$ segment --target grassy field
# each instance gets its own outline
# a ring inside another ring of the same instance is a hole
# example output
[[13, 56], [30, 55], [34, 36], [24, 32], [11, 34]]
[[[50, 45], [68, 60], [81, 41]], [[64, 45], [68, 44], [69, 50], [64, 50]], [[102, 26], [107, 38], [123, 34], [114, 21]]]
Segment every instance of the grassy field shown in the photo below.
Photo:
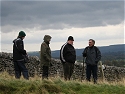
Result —
[[59, 78], [51, 78], [48, 80], [40, 80], [42, 79], [38, 77], [32, 78], [31, 77], [29, 81], [25, 80], [22, 77], [20, 80], [16, 80], [13, 76], [10, 76], [6, 73], [0, 73], [0, 94], [125, 94], [125, 80], [124, 80], [121, 82], [115, 82], [111, 83], [107, 82], [98, 82], [98, 84], [89, 83], [84, 81], [83, 82], [77, 81], [65, 81]]

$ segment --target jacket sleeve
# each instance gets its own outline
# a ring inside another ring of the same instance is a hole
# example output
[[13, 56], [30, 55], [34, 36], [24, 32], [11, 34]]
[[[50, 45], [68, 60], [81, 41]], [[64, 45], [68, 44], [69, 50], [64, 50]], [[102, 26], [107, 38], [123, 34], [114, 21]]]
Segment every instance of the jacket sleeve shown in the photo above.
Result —
[[66, 61], [67, 54], [66, 56], [67, 52], [67, 47], [65, 46], [63, 50], [63, 56], [66, 63], [67, 59]]
[[66, 54], [67, 52], [66, 45], [64, 45], [61, 47], [60, 54], [60, 58], [61, 62], [65, 63], [66, 61]]
[[61, 62], [65, 63], [63, 62], [65, 62], [63, 55], [63, 45], [60, 50], [60, 58]]
[[48, 57], [46, 51], [47, 49], [45, 45], [41, 45], [41, 51], [40, 51], [43, 56], [47, 61], [51, 61], [52, 60], [48, 58], [50, 57]]
[[20, 50], [18, 51], [24, 55], [26, 55], [26, 50], [24, 50], [24, 44], [22, 40], [18, 40], [20, 41], [17, 41], [17, 49]]
[[95, 61], [98, 63], [101, 59], [101, 53], [99, 49], [97, 47], [97, 56]]
[[87, 55], [87, 47], [86, 47], [83, 52], [82, 55], [83, 53], [83, 57], [86, 57]]

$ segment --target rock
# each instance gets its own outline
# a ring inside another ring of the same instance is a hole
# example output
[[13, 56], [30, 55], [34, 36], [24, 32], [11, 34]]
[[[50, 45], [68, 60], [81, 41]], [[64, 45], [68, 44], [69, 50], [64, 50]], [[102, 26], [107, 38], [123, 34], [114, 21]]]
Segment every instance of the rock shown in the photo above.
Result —
[[[107, 66], [104, 68], [104, 72], [105, 80], [110, 81], [118, 81], [122, 80], [123, 77], [125, 77], [125, 68], [118, 67], [112, 66]], [[0, 72], [4, 72], [5, 71], [9, 73], [10, 75], [14, 75], [14, 65], [12, 60], [13, 58], [11, 53], [8, 53], [0, 52]], [[40, 66], [40, 61], [38, 57], [36, 56], [29, 56], [29, 58], [30, 62], [26, 63], [26, 67], [28, 68], [29, 75], [30, 77], [34, 77], [36, 75], [41, 76], [42, 72], [42, 70]], [[63, 67], [60, 60], [56, 59], [53, 59], [52, 57], [52, 66], [50, 68], [49, 72], [49, 76], [54, 77], [63, 77]], [[76, 62], [74, 68], [74, 72], [72, 76], [73, 81], [74, 80], [77, 79], [81, 80], [81, 79], [83, 64], [79, 62]], [[101, 78], [101, 73], [100, 68], [99, 66], [98, 73], [98, 78]], [[82, 79], [85, 80], [85, 68], [84, 71]]]

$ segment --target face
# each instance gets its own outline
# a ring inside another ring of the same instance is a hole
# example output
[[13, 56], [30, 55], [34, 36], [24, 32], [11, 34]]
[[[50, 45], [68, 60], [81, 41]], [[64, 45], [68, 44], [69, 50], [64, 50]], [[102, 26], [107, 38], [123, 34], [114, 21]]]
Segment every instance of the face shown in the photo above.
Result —
[[25, 37], [22, 37], [23, 40]]
[[75, 41], [69, 40], [68, 43], [72, 45], [73, 45], [73, 42]]
[[51, 40], [52, 39], [49, 39], [49, 43]]
[[94, 43], [91, 39], [89, 42], [89, 47], [95, 46], [94, 45]]
[[51, 39], [46, 40], [50, 43]]

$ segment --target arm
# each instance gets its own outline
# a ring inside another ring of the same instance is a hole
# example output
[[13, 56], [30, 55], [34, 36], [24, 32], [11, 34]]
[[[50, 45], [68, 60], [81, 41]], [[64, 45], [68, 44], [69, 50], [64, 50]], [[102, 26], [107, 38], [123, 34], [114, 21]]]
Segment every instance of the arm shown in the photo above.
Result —
[[86, 47], [83, 52], [82, 55], [83, 53], [83, 57], [86, 57], [87, 55], [87, 47]]
[[22, 40], [18, 40], [20, 41], [17, 41], [17, 49], [20, 50], [18, 51], [24, 55], [26, 55], [26, 50], [24, 50], [24, 44]]
[[67, 47], [65, 46], [63, 50], [63, 56], [66, 63], [67, 51]]
[[99, 62], [101, 58], [101, 53], [99, 49], [97, 47], [97, 53], [96, 62]]
[[87, 47], [86, 47], [83, 52], [82, 55], [83, 53], [83, 61], [84, 63], [87, 56]]
[[46, 51], [47, 49], [45, 44], [42, 44], [41, 47], [41, 55], [43, 55], [43, 56], [47, 61], [51, 61], [48, 57]]
[[65, 44], [61, 47], [60, 54], [60, 59], [64, 64], [66, 62], [65, 58], [66, 52], [66, 44]]

